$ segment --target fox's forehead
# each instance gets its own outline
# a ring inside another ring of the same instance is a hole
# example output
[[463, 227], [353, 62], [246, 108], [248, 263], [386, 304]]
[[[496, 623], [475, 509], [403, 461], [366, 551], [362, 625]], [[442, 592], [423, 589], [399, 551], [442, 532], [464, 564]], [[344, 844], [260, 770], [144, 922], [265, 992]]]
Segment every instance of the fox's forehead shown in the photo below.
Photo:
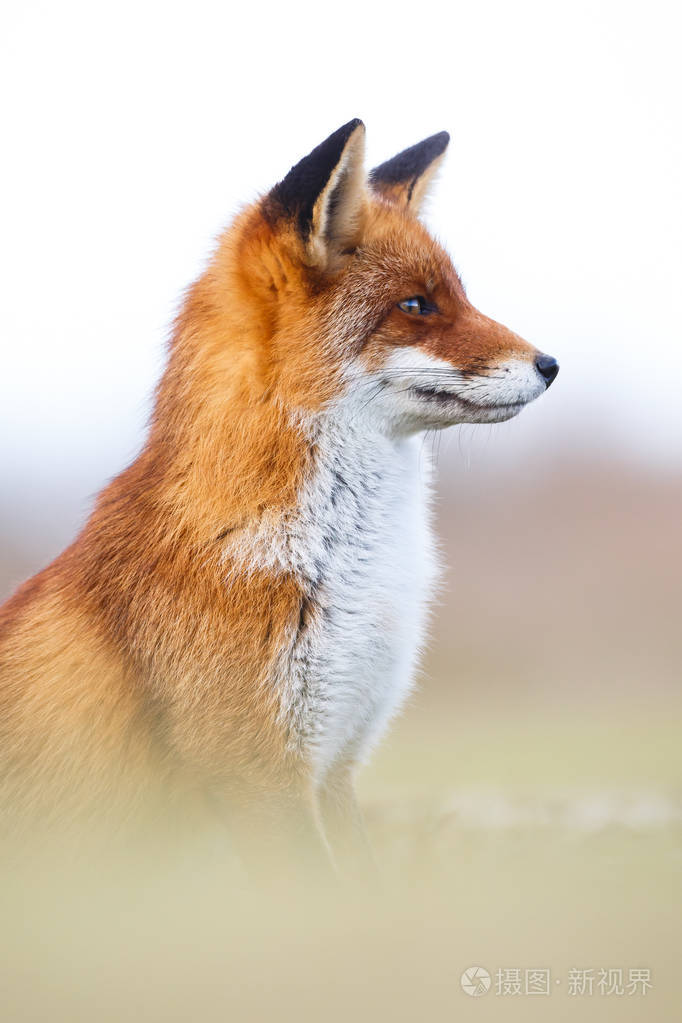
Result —
[[415, 217], [397, 208], [389, 201], [376, 198], [370, 201], [364, 232], [357, 256], [348, 269], [350, 275], [364, 274], [382, 288], [397, 289], [413, 287], [420, 291], [431, 292], [443, 287], [457, 296], [464, 296], [463, 286], [450, 257], [441, 244], [432, 237], [426, 227]]

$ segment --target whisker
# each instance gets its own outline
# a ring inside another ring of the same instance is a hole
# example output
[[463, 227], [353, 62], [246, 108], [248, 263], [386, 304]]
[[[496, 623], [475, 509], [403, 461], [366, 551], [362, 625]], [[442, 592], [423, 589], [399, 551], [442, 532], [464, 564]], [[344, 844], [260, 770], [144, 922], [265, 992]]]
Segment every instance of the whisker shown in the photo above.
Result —
[[412, 367], [407, 367], [403, 369], [387, 369], [380, 372], [383, 380], [399, 379], [406, 376], [413, 375], [421, 378], [446, 379], [469, 381], [473, 382], [503, 379], [507, 375], [493, 372], [480, 372], [474, 373], [461, 371], [436, 368]]
[[383, 383], [379, 382], [375, 387], [374, 391], [370, 395], [368, 399], [366, 400], [358, 411], [360, 414], [384, 389]]

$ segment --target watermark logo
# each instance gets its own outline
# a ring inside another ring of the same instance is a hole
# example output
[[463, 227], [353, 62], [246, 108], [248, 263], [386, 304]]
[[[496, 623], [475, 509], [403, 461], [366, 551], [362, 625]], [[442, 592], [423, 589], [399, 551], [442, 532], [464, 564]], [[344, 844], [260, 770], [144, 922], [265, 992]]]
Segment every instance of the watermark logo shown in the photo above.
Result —
[[485, 968], [478, 966], [473, 966], [466, 969], [463, 973], [460, 979], [462, 990], [467, 994], [473, 997], [484, 995], [488, 992], [491, 986], [491, 978], [489, 973]]
[[493, 988], [495, 996], [550, 996], [553, 991], [563, 992], [571, 998], [580, 997], [592, 998], [645, 996], [653, 987], [650, 968], [634, 967], [627, 969], [620, 967], [570, 967], [566, 985], [560, 976], [552, 978], [551, 969], [544, 967], [525, 968], [517, 967], [502, 967], [492, 972], [481, 966], [469, 966], [461, 975], [460, 982], [463, 992], [474, 998], [486, 994]]

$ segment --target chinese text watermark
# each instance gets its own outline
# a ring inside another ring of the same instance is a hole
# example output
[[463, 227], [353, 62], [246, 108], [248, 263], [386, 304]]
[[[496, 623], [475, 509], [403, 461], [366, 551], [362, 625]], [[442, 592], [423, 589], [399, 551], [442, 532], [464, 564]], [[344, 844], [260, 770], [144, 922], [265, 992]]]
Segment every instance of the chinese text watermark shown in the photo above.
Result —
[[621, 997], [644, 996], [652, 989], [652, 977], [650, 968], [636, 967], [571, 967], [565, 976], [553, 976], [550, 967], [502, 967], [493, 971], [481, 966], [466, 967], [461, 976], [460, 982], [463, 992], [472, 997], [479, 997], [491, 992], [500, 997], [529, 996], [549, 996], [555, 991], [561, 990], [569, 997]]

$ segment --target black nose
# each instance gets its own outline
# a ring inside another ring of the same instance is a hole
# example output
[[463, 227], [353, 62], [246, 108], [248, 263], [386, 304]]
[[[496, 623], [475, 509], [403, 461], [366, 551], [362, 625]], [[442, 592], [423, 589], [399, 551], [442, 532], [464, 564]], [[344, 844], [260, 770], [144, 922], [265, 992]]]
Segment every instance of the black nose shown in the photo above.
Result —
[[549, 387], [556, 377], [559, 371], [559, 365], [554, 357], [542, 354], [536, 359], [535, 364], [538, 371], [545, 381], [546, 387]]

